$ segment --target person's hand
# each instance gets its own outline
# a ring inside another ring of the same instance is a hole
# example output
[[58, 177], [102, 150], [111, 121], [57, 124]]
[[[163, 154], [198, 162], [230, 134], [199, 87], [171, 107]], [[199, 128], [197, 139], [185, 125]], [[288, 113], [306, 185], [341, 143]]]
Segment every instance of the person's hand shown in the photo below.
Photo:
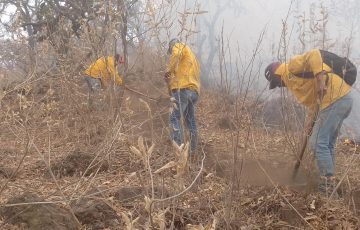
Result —
[[169, 84], [171, 76], [171, 73], [170, 72], [166, 72], [164, 76], [164, 79], [167, 84]]
[[316, 75], [317, 83], [317, 90], [318, 98], [321, 102], [327, 90], [327, 88], [325, 79], [327, 76], [327, 74], [324, 70]]

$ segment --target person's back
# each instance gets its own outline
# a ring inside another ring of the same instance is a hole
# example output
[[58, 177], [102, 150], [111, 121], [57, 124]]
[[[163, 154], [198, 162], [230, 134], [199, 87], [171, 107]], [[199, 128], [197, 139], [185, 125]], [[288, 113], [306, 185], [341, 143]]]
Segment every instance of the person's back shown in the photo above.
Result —
[[169, 53], [171, 55], [168, 66], [167, 71], [165, 75], [165, 79], [168, 84], [169, 93], [176, 104], [170, 115], [170, 120], [172, 131], [172, 139], [180, 146], [184, 141], [184, 134], [181, 120], [183, 119], [190, 133], [191, 152], [195, 152], [197, 145], [197, 126], [195, 116], [195, 105], [197, 102], [200, 90], [200, 66], [194, 54], [188, 46], [182, 43], [177, 39], [172, 39], [169, 43], [168, 55]]
[[[118, 65], [123, 64], [123, 60], [119, 54], [115, 54], [115, 58], [111, 56], [107, 57], [101, 57], [89, 66], [84, 72], [84, 79], [87, 84], [88, 88], [88, 103], [92, 108], [92, 104], [96, 104], [97, 98], [100, 95], [97, 93], [101, 92], [101, 89], [111, 89], [111, 87], [107, 87], [115, 83], [117, 86], [121, 86], [123, 83], [122, 79], [118, 72], [117, 68], [116, 68], [114, 60], [116, 60]], [[114, 90], [118, 92], [118, 89]]]
[[[313, 76], [320, 72], [326, 71], [327, 75], [325, 80], [327, 85], [327, 92], [322, 99], [320, 109], [324, 109], [348, 93], [351, 88], [348, 84], [346, 84], [342, 78], [331, 71], [331, 67], [323, 63], [319, 49], [314, 49], [301, 55], [297, 55], [291, 58], [288, 63], [282, 63], [276, 70], [275, 74], [279, 75], [286, 86], [294, 95], [298, 100], [301, 103], [312, 110], [317, 106], [316, 78]], [[311, 77], [300, 76], [308, 74], [314, 75]]]
[[120, 76], [115, 67], [114, 58], [112, 57], [102, 57], [97, 60], [97, 61], [90, 65], [90, 67], [84, 72], [86, 75], [96, 79], [99, 79], [101, 81], [102, 87], [106, 88], [110, 85], [111, 81], [111, 80], [115, 78], [115, 82], [118, 86], [122, 84], [122, 80]]
[[200, 92], [200, 67], [198, 61], [196, 57], [190, 48], [186, 45], [182, 43], [176, 43], [172, 49], [172, 51], [168, 67], [168, 71], [174, 73], [174, 77], [171, 77], [169, 86], [170, 90], [187, 88]]
[[[320, 176], [319, 191], [328, 197], [332, 193], [336, 194], [335, 167], [335, 150], [336, 142], [339, 132], [344, 120], [351, 112], [353, 101], [350, 82], [349, 85], [345, 80], [346, 71], [343, 71], [343, 76], [338, 75], [340, 71], [334, 71], [331, 66], [325, 63], [326, 57], [322, 56], [330, 51], [322, 52], [318, 49], [313, 49], [303, 54], [292, 57], [288, 63], [273, 62], [265, 70], [265, 77], [270, 83], [270, 90], [279, 87], [286, 87], [294, 94], [298, 101], [308, 108], [308, 114], [304, 126], [304, 130], [309, 139], [309, 147], [314, 152], [317, 163]], [[296, 166], [301, 165], [299, 160]], [[353, 82], [357, 75], [353, 76]], [[353, 69], [350, 74], [353, 74]]]

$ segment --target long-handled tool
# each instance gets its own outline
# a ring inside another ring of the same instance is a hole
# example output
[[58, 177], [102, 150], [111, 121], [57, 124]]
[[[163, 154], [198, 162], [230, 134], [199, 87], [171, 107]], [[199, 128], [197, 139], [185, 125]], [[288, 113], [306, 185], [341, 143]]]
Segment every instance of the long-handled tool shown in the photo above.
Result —
[[[293, 171], [292, 177], [293, 181], [296, 177], [304, 154], [305, 153], [309, 137], [311, 134], [313, 130], [318, 114], [320, 110], [320, 106], [322, 103], [323, 98], [326, 92], [326, 88], [328, 84], [329, 78], [327, 72], [323, 71], [316, 76], [317, 80], [317, 84], [320, 84], [319, 88], [318, 92], [319, 94], [317, 100], [315, 111], [312, 118], [311, 125], [310, 129], [308, 130], [307, 131], [305, 140], [301, 149], [301, 151], [298, 158]], [[324, 80], [323, 76], [326, 76], [325, 82], [323, 82]]]
[[302, 160], [304, 153], [305, 153], [309, 138], [313, 130], [318, 114], [320, 106], [318, 104], [315, 110], [315, 111], [315, 112], [312, 118], [311, 125], [309, 130], [307, 130], [306, 136], [303, 144], [299, 155], [295, 164], [292, 176], [292, 180], [294, 180], [296, 177]]
[[153, 101], [158, 105], [156, 106], [163, 107], [168, 106], [170, 102], [170, 97], [168, 96], [161, 96], [157, 98], [152, 98], [154, 97], [149, 96], [138, 91], [130, 88], [126, 86], [122, 86], [124, 87], [124, 89], [136, 94], [149, 99]]
[[158, 99], [151, 97], [140, 92], [130, 88], [126, 86], [122, 86], [125, 87], [123, 88], [129, 91], [137, 94], [149, 99], [154, 101], [158, 101]]

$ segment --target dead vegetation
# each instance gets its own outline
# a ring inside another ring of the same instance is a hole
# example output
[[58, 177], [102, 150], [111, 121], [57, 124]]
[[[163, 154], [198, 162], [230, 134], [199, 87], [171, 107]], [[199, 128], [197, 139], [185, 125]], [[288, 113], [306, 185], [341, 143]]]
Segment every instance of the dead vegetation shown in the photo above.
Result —
[[72, 215], [65, 209], [61, 207], [54, 204], [48, 203], [43, 199], [34, 194], [30, 193], [25, 193], [23, 194], [9, 199], [8, 204], [21, 204], [23, 205], [6, 207], [2, 208], [1, 213], [6, 219], [8, 223], [16, 224], [29, 229], [53, 229], [62, 230], [69, 229], [73, 230], [78, 229], [78, 225], [76, 221]]
[[[28, 34], [40, 40], [25, 39], [14, 42], [6, 41], [2, 63], [7, 67], [6, 76], [16, 75], [20, 80], [2, 86], [1, 96], [0, 131], [0, 229], [190, 229], [194, 230], [241, 229], [358, 229], [360, 208], [360, 170], [354, 166], [358, 161], [359, 151], [355, 143], [338, 144], [339, 191], [342, 198], [334, 201], [322, 198], [316, 193], [316, 176], [312, 156], [307, 154], [297, 180], [291, 182], [290, 177], [298, 148], [302, 125], [302, 108], [296, 107], [288, 94], [268, 105], [263, 92], [254, 83], [261, 77], [254, 62], [258, 58], [265, 31], [261, 32], [252, 56], [236, 66], [235, 75], [228, 72], [229, 57], [243, 60], [242, 54], [232, 54], [223, 34], [215, 40], [214, 28], [218, 17], [212, 19], [206, 27], [212, 40], [208, 57], [203, 57], [202, 62], [211, 66], [215, 58], [219, 59], [219, 70], [215, 73], [220, 82], [217, 88], [203, 88], [197, 110], [198, 125], [200, 137], [199, 148], [196, 157], [188, 153], [188, 143], [177, 147], [170, 140], [168, 117], [171, 104], [162, 77], [165, 66], [165, 43], [161, 33], [167, 34], [175, 21], [166, 16], [178, 10], [174, 2], [157, 6], [148, 0], [145, 5], [135, 5], [140, 1], [103, 1], [94, 1], [94, 7], [85, 0], [82, 5], [73, 5], [74, 1], [64, 1], [63, 5], [51, 4], [24, 6], [22, 15], [13, 18], [11, 32], [20, 35], [19, 28], [25, 27]], [[83, 67], [99, 56], [112, 54], [121, 49], [127, 63], [122, 73], [127, 86], [153, 98], [153, 100], [122, 88], [101, 90], [91, 102], [80, 72]], [[193, 7], [181, 13], [179, 37], [190, 44], [198, 29], [197, 17], [205, 13], [196, 0]], [[41, 8], [38, 19], [52, 16], [58, 27], [47, 26], [40, 21], [33, 23], [29, 20], [37, 7]], [[217, 16], [227, 7], [230, 0], [218, 9]], [[273, 116], [271, 120], [284, 121], [273, 124], [264, 119]], [[74, 7], [63, 16], [63, 7]], [[17, 51], [27, 48], [29, 52], [27, 56]], [[200, 37], [200, 51], [203, 47], [204, 37]], [[280, 44], [279, 50], [286, 49], [288, 44]], [[206, 76], [212, 69], [205, 69]], [[4, 1], [10, 5], [14, 1]], [[318, 37], [321, 29], [315, 32]], [[42, 30], [35, 33], [34, 28]]]
[[[26, 132], [18, 132], [19, 150], [10, 149], [6, 150], [6, 142], [1, 142], [4, 150], [3, 161], [13, 171], [19, 166], [15, 177], [2, 190], [2, 228], [15, 229], [19, 226], [36, 229], [42, 225], [49, 226], [48, 219], [66, 217], [50, 217], [51, 209], [60, 208], [70, 219], [75, 217], [84, 229], [147, 229], [152, 226], [157, 229], [209, 229], [216, 225], [216, 229], [275, 228], [288, 228], [293, 227], [314, 229], [341, 228], [356, 229], [359, 225], [358, 219], [359, 195], [355, 172], [348, 175], [343, 183], [343, 199], [339, 201], [328, 201], [318, 196], [309, 181], [307, 170], [301, 172], [298, 184], [291, 184], [286, 174], [291, 172], [294, 158], [280, 131], [265, 131], [260, 127], [251, 130], [258, 136], [247, 141], [254, 141], [255, 147], [245, 141], [248, 136], [247, 132], [240, 132], [238, 146], [238, 164], [234, 165], [231, 152], [233, 147], [233, 137], [229, 130], [216, 125], [224, 118], [216, 112], [217, 104], [210, 100], [211, 94], [204, 92], [198, 108], [198, 115], [201, 134], [200, 155], [205, 157], [204, 166], [200, 160], [187, 161], [187, 146], [174, 148], [168, 140], [167, 123], [154, 113], [152, 120], [147, 116], [139, 116], [146, 111], [156, 111], [158, 105], [139, 101], [137, 97], [129, 93], [123, 95], [133, 101], [120, 111], [121, 116], [136, 126], [124, 125], [125, 129], [132, 128], [131, 132], [122, 132], [113, 137], [117, 123], [100, 122], [96, 119], [109, 112], [96, 110], [86, 123], [91, 125], [91, 130], [79, 122], [87, 112], [86, 104], [69, 118], [63, 111], [68, 105], [60, 100], [55, 108], [46, 114], [64, 126], [52, 125], [49, 133], [49, 124], [43, 125], [42, 117], [34, 113], [34, 117], [27, 117], [28, 123], [37, 128], [37, 135], [23, 162], [20, 161], [26, 150]], [[340, 169], [354, 150], [354, 146], [342, 144], [339, 148], [339, 165]], [[230, 219], [226, 219], [226, 199], [233, 172], [236, 173], [233, 190]], [[24, 122], [20, 124], [16, 117], [10, 117], [3, 114], [2, 130], [8, 130], [10, 124], [19, 131]], [[3, 98], [3, 103], [23, 117], [26, 109], [18, 110], [19, 103], [11, 103], [13, 95]], [[35, 198], [28, 200], [13, 198], [26, 196], [27, 191], [45, 198]], [[2, 132], [1, 140], [12, 140], [14, 134], [10, 132]], [[98, 132], [96, 137], [87, 134], [97, 130], [104, 126], [104, 132]], [[28, 211], [14, 219], [14, 213], [22, 212], [15, 208]], [[46, 215], [40, 214], [42, 207], [48, 211]], [[34, 222], [30, 221], [35, 216], [42, 216]], [[98, 138], [101, 142], [91, 142], [92, 138]], [[2, 177], [2, 185], [10, 178]], [[152, 130], [146, 127], [153, 127], [147, 123], [156, 124]], [[43, 150], [37, 151], [38, 146], [44, 146]], [[66, 131], [66, 136], [57, 135]], [[74, 124], [66, 119], [78, 122]], [[62, 229], [71, 229], [70, 225]], [[62, 223], [63, 219], [54, 222]], [[192, 162], [188, 166], [184, 162]]]

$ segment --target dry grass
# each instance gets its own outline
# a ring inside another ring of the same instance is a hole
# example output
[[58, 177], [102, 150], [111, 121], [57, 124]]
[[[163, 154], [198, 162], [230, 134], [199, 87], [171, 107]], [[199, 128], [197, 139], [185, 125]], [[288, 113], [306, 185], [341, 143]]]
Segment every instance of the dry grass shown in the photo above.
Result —
[[[66, 101], [61, 98], [67, 98], [56, 84], [51, 84], [51, 94], [48, 88], [50, 84], [34, 83], [25, 98], [20, 98], [15, 92], [7, 95], [2, 101], [4, 110], [1, 120], [0, 149], [2, 156], [1, 165], [12, 170], [19, 168], [11, 178], [1, 175], [0, 179], [2, 185], [6, 184], [1, 194], [1, 204], [8, 207], [7, 200], [26, 191], [38, 194], [48, 202], [62, 206], [78, 204], [80, 199], [92, 198], [98, 193], [92, 188], [101, 188], [102, 199], [114, 210], [122, 221], [119, 226], [113, 226], [109, 229], [148, 229], [151, 225], [158, 229], [170, 228], [177, 229], [211, 229], [216, 225], [216, 229], [222, 229], [226, 226], [233, 229], [250, 228], [306, 228], [313, 229], [342, 228], [353, 229], [358, 227], [357, 210], [360, 205], [358, 176], [360, 172], [353, 167], [344, 180], [341, 187], [344, 199], [339, 201], [330, 201], [322, 199], [314, 191], [301, 184], [293, 186], [285, 175], [291, 171], [294, 159], [281, 131], [266, 131], [261, 127], [252, 126], [251, 133], [257, 137], [248, 144], [248, 130], [240, 131], [238, 146], [238, 164], [234, 166], [237, 177], [235, 182], [230, 223], [225, 222], [224, 211], [226, 207], [225, 199], [233, 170], [233, 134], [231, 130], [218, 125], [224, 117], [217, 113], [220, 103], [214, 99], [213, 93], [204, 92], [198, 105], [198, 115], [201, 151], [206, 156], [203, 168], [198, 161], [192, 164], [189, 169], [185, 171], [180, 148], [177, 155], [169, 139], [167, 115], [168, 109], [150, 101], [144, 104], [135, 95], [125, 92], [124, 98], [128, 100], [114, 119], [108, 117], [113, 111], [107, 107], [88, 108], [84, 91], [81, 85], [75, 87], [80, 90], [71, 95], [77, 100]], [[88, 157], [69, 157], [73, 160], [77, 159], [86, 166], [73, 163], [73, 174], [61, 174], [56, 167], [57, 163], [78, 152]], [[338, 161], [340, 175], [348, 169], [353, 150], [352, 146], [340, 145]], [[177, 171], [169, 168], [160, 172], [152, 173], [170, 162], [178, 162]], [[2, 219], [2, 228], [13, 229], [18, 228]], [[140, 158], [132, 153], [131, 146], [135, 146], [140, 152]], [[308, 181], [305, 170], [301, 175], [302, 183]], [[134, 195], [131, 188], [137, 188], [139, 192]], [[125, 187], [131, 195], [124, 195]], [[250, 101], [243, 106], [254, 106]], [[49, 178], [49, 168], [54, 176]], [[103, 165], [109, 165], [104, 172]], [[44, 88], [39, 93], [38, 88]]]

